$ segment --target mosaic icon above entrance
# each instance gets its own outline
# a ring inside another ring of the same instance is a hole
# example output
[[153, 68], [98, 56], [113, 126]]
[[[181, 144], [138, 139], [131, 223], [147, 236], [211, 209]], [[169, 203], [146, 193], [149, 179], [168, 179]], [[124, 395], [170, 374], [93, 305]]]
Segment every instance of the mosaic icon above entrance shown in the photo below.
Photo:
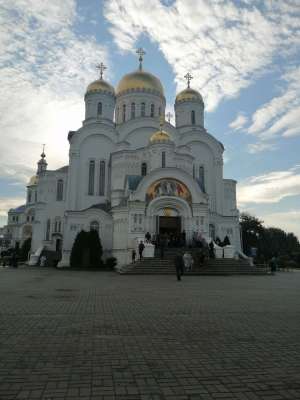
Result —
[[180, 197], [184, 199], [191, 204], [192, 200], [192, 197], [190, 192], [186, 185], [181, 182], [177, 180], [168, 178], [164, 178], [157, 181], [152, 184], [148, 189], [146, 195], [146, 202], [149, 202], [155, 198], [163, 196], [171, 196]]

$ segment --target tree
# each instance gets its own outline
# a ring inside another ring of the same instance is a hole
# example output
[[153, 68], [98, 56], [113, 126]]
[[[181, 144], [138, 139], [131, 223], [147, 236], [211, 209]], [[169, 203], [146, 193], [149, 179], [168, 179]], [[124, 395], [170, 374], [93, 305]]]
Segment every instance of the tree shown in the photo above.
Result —
[[70, 266], [73, 267], [82, 267], [83, 265], [86, 252], [86, 247], [87, 249], [88, 243], [87, 232], [86, 232], [82, 230], [77, 235], [73, 244], [71, 252], [70, 261]]
[[89, 233], [89, 239], [90, 259], [90, 266], [93, 267], [101, 267], [103, 266], [102, 257], [103, 252], [101, 242], [97, 231], [92, 229]]
[[243, 252], [250, 256], [250, 250], [252, 246], [258, 249], [257, 256], [262, 260], [269, 260], [273, 255], [288, 256], [291, 258], [300, 251], [300, 246], [297, 237], [292, 233], [286, 233], [281, 229], [274, 227], [267, 228], [263, 226], [263, 222], [257, 218], [246, 213], [242, 213], [240, 216], [240, 222], [242, 237]]
[[102, 256], [103, 252], [101, 242], [97, 231], [93, 230], [89, 232], [83, 231], [78, 233], [76, 237], [71, 251], [70, 262], [70, 266], [74, 268], [91, 267], [103, 267]]
[[28, 255], [30, 251], [31, 247], [31, 237], [28, 237], [23, 243], [20, 250], [20, 260], [22, 261], [26, 261], [28, 259]]
[[259, 239], [263, 234], [264, 231], [263, 222], [257, 218], [247, 213], [241, 213], [240, 218], [240, 223], [242, 238], [242, 242], [243, 250], [245, 254], [250, 255], [251, 247], [259, 248]]

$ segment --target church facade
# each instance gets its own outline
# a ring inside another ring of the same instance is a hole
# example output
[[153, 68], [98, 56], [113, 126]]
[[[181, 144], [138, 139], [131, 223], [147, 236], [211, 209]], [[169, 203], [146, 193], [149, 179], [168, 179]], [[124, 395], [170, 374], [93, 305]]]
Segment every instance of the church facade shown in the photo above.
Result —
[[[37, 171], [28, 184], [26, 205], [9, 211], [8, 227], [18, 233], [20, 242], [32, 234], [32, 253], [41, 247], [62, 252], [61, 266], [68, 265], [71, 251], [76, 235], [82, 230], [98, 230], [105, 254], [115, 256], [120, 266], [129, 262], [136, 238], [145, 236], [146, 231], [153, 235], [164, 233], [177, 234], [185, 230], [187, 241], [191, 241], [195, 234], [204, 236], [207, 241], [218, 236], [222, 240], [227, 235], [236, 249], [240, 251], [239, 214], [236, 203], [236, 181], [223, 178], [223, 145], [204, 128], [204, 103], [201, 94], [190, 87], [191, 76], [187, 74], [187, 88], [177, 95], [174, 106], [175, 125], [165, 120], [166, 101], [163, 87], [159, 79], [142, 68], [142, 54], [140, 51], [140, 65], [136, 71], [126, 74], [115, 88], [103, 79], [104, 65], [100, 66], [100, 78], [88, 85], [85, 95], [85, 118], [79, 130], [69, 132], [69, 164], [56, 170], [49, 170], [43, 150]], [[11, 220], [17, 216], [20, 222]]]

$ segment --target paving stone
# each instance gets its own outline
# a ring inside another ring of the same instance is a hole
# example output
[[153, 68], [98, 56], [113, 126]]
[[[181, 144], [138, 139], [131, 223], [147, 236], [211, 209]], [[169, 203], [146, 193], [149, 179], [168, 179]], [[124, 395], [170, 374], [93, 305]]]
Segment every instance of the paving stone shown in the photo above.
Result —
[[280, 273], [274, 276], [240, 276], [214, 277], [184, 276], [179, 286], [174, 276], [121, 276], [109, 272], [71, 271], [42, 268], [21, 268], [14, 270], [7, 268], [0, 271], [0, 400], [214, 400], [218, 399], [253, 400], [300, 400], [300, 272]]

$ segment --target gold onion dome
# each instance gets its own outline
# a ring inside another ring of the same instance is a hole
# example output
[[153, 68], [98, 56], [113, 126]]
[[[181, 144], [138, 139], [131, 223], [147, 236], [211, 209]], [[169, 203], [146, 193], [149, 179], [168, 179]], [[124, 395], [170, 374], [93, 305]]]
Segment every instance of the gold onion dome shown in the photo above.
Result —
[[121, 80], [118, 85], [116, 90], [116, 94], [118, 95], [124, 92], [133, 91], [138, 90], [136, 91], [142, 90], [154, 92], [164, 97], [164, 90], [162, 85], [159, 79], [150, 73], [146, 72], [141, 69], [136, 71], [125, 75]]
[[31, 177], [29, 181], [27, 186], [30, 186], [37, 185], [38, 181], [38, 177], [39, 176], [35, 175]]
[[197, 91], [189, 87], [179, 93], [176, 97], [176, 104], [177, 102], [194, 101], [203, 102], [203, 99], [200, 93]]
[[151, 144], [156, 143], [164, 143], [169, 142], [172, 140], [170, 134], [162, 130], [160, 130], [156, 132], [150, 137], [150, 142]]
[[96, 80], [88, 85], [86, 92], [87, 93], [93, 93], [100, 92], [107, 93], [113, 95], [115, 95], [115, 91], [112, 85], [111, 85], [102, 79], [101, 78], [97, 80]]

